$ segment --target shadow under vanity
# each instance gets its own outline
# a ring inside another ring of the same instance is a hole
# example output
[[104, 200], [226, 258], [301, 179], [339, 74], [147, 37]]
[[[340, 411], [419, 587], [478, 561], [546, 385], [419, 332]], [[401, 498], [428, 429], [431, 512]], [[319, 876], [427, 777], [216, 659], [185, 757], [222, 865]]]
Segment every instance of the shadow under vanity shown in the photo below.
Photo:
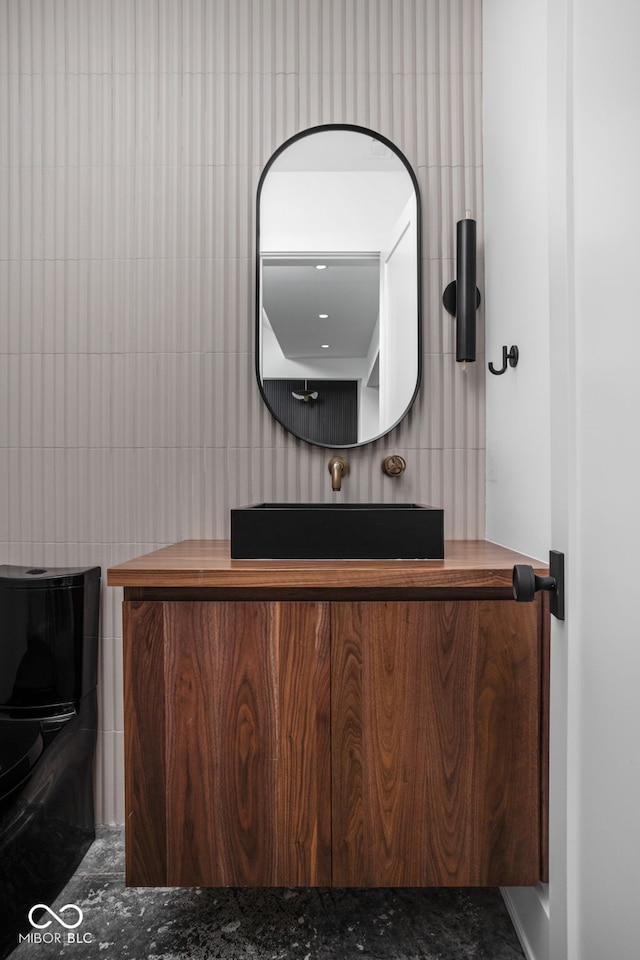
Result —
[[124, 587], [124, 642], [127, 884], [145, 886], [432, 886], [529, 885], [547, 879], [548, 597], [539, 593], [530, 605], [514, 602], [511, 583], [513, 564], [531, 562], [537, 574], [546, 574], [546, 566], [485, 541], [449, 541], [441, 561], [233, 561], [226, 541], [185, 541], [109, 569], [108, 584]]

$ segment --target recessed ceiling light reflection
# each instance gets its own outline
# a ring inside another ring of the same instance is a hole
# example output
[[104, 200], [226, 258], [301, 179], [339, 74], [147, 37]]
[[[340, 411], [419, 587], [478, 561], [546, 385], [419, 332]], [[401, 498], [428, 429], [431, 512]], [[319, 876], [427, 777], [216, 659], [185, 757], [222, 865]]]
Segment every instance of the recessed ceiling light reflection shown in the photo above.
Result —
[[318, 264], [314, 267], [318, 270], [325, 270], [327, 269], [327, 265], [325, 264]]
[[322, 313], [318, 315], [318, 318], [323, 319], [328, 319], [329, 317], [329, 315], [325, 313]]
[[323, 349], [327, 349], [329, 348], [329, 344], [323, 344], [321, 345]]

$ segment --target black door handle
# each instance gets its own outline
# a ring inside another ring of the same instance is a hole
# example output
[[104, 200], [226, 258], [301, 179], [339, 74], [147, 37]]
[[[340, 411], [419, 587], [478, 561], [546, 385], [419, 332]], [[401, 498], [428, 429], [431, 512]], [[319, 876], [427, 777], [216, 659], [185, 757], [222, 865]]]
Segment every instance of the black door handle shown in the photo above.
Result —
[[513, 593], [515, 601], [524, 602], [533, 602], [536, 592], [540, 590], [553, 591], [556, 589], [557, 585], [555, 578], [550, 576], [540, 576], [536, 575], [532, 566], [528, 565], [514, 565], [513, 570]]
[[542, 590], [550, 592], [550, 612], [560, 620], [564, 620], [564, 554], [557, 551], [550, 551], [549, 560], [550, 576], [538, 576], [531, 565], [523, 564], [514, 565], [512, 578], [514, 599], [519, 602], [533, 602], [537, 591]]

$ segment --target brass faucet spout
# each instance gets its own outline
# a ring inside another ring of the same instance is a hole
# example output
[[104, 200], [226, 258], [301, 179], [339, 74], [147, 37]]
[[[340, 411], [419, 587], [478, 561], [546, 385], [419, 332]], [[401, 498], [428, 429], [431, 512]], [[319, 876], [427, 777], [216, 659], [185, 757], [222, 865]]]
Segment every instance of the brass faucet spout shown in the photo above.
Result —
[[332, 480], [332, 490], [337, 492], [341, 490], [341, 484], [342, 478], [348, 474], [349, 470], [349, 464], [345, 457], [336, 456], [331, 458], [328, 467]]

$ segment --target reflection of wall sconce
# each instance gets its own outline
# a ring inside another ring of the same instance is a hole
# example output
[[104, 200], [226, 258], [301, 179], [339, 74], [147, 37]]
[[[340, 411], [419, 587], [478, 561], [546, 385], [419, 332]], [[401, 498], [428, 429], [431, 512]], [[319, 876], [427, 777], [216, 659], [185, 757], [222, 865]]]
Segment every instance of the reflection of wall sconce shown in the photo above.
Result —
[[466, 211], [466, 218], [457, 222], [457, 261], [456, 280], [448, 284], [443, 295], [443, 303], [447, 311], [456, 318], [456, 362], [476, 361], [476, 312], [481, 301], [480, 293], [476, 286], [476, 221], [471, 218], [470, 211]]

